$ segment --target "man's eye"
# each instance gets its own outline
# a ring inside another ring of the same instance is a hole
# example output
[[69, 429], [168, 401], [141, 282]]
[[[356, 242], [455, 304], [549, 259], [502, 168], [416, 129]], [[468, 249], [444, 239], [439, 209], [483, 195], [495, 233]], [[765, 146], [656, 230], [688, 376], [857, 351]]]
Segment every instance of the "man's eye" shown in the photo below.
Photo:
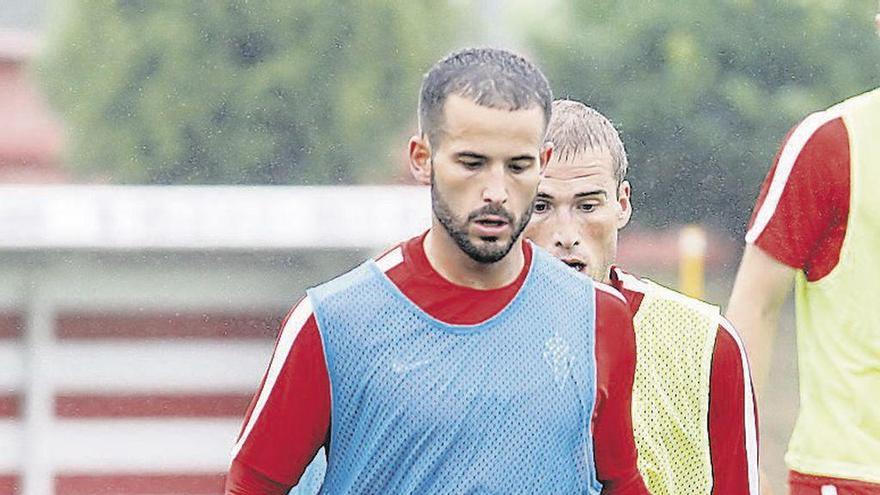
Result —
[[597, 205], [592, 203], [584, 203], [579, 206], [580, 211], [590, 212], [594, 211], [596, 209]]
[[482, 165], [482, 162], [476, 161], [461, 161], [462, 165], [466, 168], [470, 170], [474, 170], [478, 168]]
[[534, 212], [538, 213], [542, 213], [547, 211], [549, 209], [549, 205], [547, 203], [543, 202], [536, 202], [534, 206]]
[[514, 173], [521, 173], [526, 170], [526, 166], [522, 164], [515, 163], [509, 165], [509, 169]]

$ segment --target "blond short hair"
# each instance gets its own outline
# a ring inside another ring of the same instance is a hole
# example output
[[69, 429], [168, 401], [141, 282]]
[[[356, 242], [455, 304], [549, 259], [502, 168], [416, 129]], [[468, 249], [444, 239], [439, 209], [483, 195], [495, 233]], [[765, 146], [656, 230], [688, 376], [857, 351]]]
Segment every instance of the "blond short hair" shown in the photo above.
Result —
[[628, 164], [625, 148], [618, 132], [610, 121], [604, 115], [580, 102], [571, 100], [557, 100], [552, 103], [552, 114], [547, 133], [547, 140], [553, 143], [553, 154], [560, 160], [573, 159], [577, 154], [589, 151], [602, 151], [607, 152], [611, 155], [613, 163], [613, 171], [618, 184], [622, 182], [626, 176]]

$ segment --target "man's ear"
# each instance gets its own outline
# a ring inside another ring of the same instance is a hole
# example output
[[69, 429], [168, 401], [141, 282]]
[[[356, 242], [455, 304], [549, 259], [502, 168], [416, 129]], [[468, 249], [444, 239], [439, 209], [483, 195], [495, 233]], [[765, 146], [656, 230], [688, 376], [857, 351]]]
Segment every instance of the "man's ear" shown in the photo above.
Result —
[[630, 183], [624, 179], [618, 187], [618, 202], [619, 208], [617, 225], [617, 229], [619, 230], [625, 227], [628, 223], [632, 214], [632, 209], [631, 196], [632, 192]]
[[547, 141], [541, 151], [539, 156], [540, 166], [540, 173], [543, 174], [544, 173], [553, 153], [553, 142]]
[[411, 174], [419, 184], [430, 185], [431, 181], [431, 168], [432, 164], [431, 155], [431, 149], [426, 137], [421, 135], [415, 135], [410, 138], [408, 148], [408, 155]]

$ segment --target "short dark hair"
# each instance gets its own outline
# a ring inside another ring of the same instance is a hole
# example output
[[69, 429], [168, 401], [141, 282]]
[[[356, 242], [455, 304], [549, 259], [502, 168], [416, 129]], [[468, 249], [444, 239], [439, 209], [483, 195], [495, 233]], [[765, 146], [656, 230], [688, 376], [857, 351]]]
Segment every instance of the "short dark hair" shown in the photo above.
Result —
[[618, 184], [622, 182], [627, 173], [628, 163], [626, 151], [618, 132], [610, 120], [600, 113], [580, 102], [571, 100], [557, 100], [552, 103], [552, 116], [547, 131], [547, 140], [553, 143], [553, 156], [559, 160], [564, 160], [572, 158], [579, 153], [590, 151], [606, 151], [612, 156], [614, 174]]
[[484, 107], [512, 111], [525, 109], [537, 104], [543, 111], [545, 125], [549, 123], [551, 113], [552, 93], [547, 79], [539, 69], [523, 57], [505, 50], [490, 48], [467, 48], [451, 54], [437, 62], [424, 77], [420, 91], [419, 112], [419, 131], [431, 140], [436, 139], [443, 124], [443, 107], [448, 95], [454, 94], [467, 98]]

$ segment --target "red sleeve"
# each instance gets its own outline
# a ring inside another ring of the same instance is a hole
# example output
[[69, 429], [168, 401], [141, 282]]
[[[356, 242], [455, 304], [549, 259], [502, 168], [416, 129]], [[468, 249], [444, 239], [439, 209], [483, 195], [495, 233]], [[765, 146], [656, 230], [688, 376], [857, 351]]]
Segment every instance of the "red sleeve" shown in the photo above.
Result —
[[637, 453], [633, 434], [631, 410], [633, 384], [636, 360], [635, 336], [632, 324], [632, 316], [623, 297], [612, 288], [600, 288], [597, 284], [596, 295], [596, 336], [597, 394], [593, 422], [593, 436], [596, 467], [599, 481], [603, 483], [603, 494], [623, 495], [648, 493], [637, 467]]
[[762, 186], [745, 241], [754, 244], [784, 264], [805, 271], [809, 280], [817, 280], [828, 274], [837, 263], [844, 237], [849, 209], [850, 181], [849, 145], [846, 127], [841, 118], [821, 112], [807, 118], [790, 132]]
[[757, 414], [749, 370], [744, 351], [732, 327], [725, 328], [726, 322], [718, 327], [712, 361], [710, 384], [709, 421], [709, 434], [713, 481], [713, 495], [724, 495], [757, 494], [757, 465], [758, 459]]
[[226, 479], [225, 492], [226, 495], [286, 495], [291, 487], [273, 481], [267, 477], [238, 460], [234, 460], [230, 468], [229, 473]]
[[243, 429], [235, 448], [233, 468], [243, 464], [274, 482], [289, 487], [296, 484], [317, 452], [325, 443], [329, 435], [330, 413], [330, 397], [329, 378], [318, 328], [308, 300], [304, 299], [293, 310], [285, 321], [263, 382], [249, 408]]

